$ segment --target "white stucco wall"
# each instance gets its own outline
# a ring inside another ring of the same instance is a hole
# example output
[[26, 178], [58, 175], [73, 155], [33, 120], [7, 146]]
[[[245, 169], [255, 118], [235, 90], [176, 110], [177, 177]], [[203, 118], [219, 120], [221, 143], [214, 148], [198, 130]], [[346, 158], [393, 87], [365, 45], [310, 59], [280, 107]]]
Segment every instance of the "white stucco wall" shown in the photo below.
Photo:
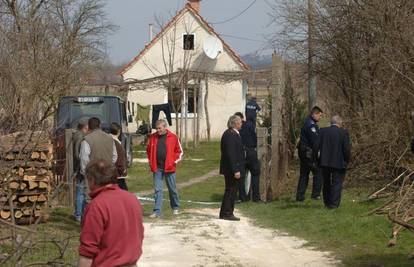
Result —
[[[202, 47], [203, 41], [212, 34], [207, 29], [203, 27], [192, 13], [187, 11], [176, 22], [155, 44], [146, 51], [142, 58], [133, 64], [123, 75], [125, 80], [132, 78], [140, 80], [156, 77], [170, 73], [167, 69], [170, 64], [174, 67], [173, 72], [185, 67], [197, 71], [213, 72], [224, 71], [242, 71], [241, 67], [227, 51], [222, 52], [217, 59], [213, 60], [205, 56]], [[242, 81], [230, 81], [225, 83], [209, 78], [209, 89], [208, 106], [210, 117], [212, 138], [219, 138], [226, 127], [228, 117], [238, 111], [244, 111], [246, 87], [244, 86]], [[168, 103], [168, 96], [167, 91], [163, 87], [158, 85], [142, 90], [130, 91], [128, 95], [128, 101], [135, 104], [148, 105]], [[185, 51], [182, 47], [182, 38], [185, 33], [195, 34], [195, 49]], [[205, 117], [204, 111], [201, 115], [201, 121], [200, 133], [203, 138], [207, 136]], [[192, 119], [188, 119], [188, 127], [189, 139], [192, 139], [193, 132]], [[134, 123], [129, 125], [129, 130], [135, 132], [136, 128], [136, 124]], [[174, 58], [173, 62], [169, 60], [170, 55], [174, 54]], [[171, 128], [175, 133], [175, 121]]]

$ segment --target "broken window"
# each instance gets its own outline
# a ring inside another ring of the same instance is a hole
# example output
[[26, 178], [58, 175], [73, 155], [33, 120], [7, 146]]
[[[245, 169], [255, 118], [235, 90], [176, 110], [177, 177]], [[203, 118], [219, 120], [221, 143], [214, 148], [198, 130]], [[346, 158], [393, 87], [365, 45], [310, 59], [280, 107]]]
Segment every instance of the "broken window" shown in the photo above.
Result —
[[184, 34], [183, 37], [183, 49], [186, 50], [194, 50], [194, 46], [195, 36], [194, 34]]

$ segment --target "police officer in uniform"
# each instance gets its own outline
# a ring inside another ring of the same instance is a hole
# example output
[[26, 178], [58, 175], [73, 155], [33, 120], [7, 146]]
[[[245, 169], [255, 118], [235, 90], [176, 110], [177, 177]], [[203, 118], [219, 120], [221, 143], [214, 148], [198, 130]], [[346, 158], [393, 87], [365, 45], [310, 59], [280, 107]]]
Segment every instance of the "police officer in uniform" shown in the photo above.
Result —
[[321, 108], [316, 106], [312, 108], [310, 116], [306, 119], [303, 126], [301, 130], [300, 141], [298, 147], [298, 153], [300, 161], [300, 175], [298, 183], [296, 198], [297, 201], [304, 201], [306, 191], [308, 184], [310, 171], [313, 173], [313, 185], [311, 197], [313, 199], [320, 199], [322, 184], [321, 175], [319, 170], [317, 166], [317, 160], [313, 152], [314, 145], [317, 143], [319, 132], [319, 127], [317, 123], [319, 122], [322, 116], [323, 112]]
[[246, 192], [245, 185], [245, 180], [246, 176], [241, 178], [241, 182], [239, 184], [239, 200], [243, 202], [250, 200], [250, 193], [251, 193], [253, 202], [262, 202], [260, 198], [259, 186], [260, 172], [260, 164], [258, 159], [257, 150], [257, 137], [256, 130], [252, 121], [248, 120], [246, 121], [242, 113], [238, 112], [234, 114], [242, 119], [242, 126], [240, 130], [240, 134], [245, 151], [246, 155], [245, 168], [250, 172], [251, 176], [251, 191]]
[[255, 97], [251, 97], [249, 101], [246, 104], [245, 112], [247, 121], [251, 121], [253, 124], [255, 128], [256, 126], [257, 113], [260, 111], [261, 111], [261, 107], [257, 104], [256, 99]]

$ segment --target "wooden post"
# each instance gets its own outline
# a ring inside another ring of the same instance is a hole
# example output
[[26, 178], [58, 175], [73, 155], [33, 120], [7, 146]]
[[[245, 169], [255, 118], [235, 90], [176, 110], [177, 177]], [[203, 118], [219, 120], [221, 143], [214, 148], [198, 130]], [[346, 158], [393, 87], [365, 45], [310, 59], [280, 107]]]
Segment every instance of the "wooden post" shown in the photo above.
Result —
[[188, 146], [188, 98], [188, 89], [187, 82], [185, 83], [184, 92], [185, 92], [184, 103], [183, 108], [184, 106], [184, 126], [185, 130], [184, 135], [184, 146], [187, 150]]
[[308, 107], [310, 111], [316, 104], [316, 78], [314, 64], [314, 57], [315, 53], [314, 48], [315, 22], [315, 5], [314, 0], [308, 0]]
[[207, 140], [210, 141], [211, 136], [210, 132], [211, 130], [211, 126], [209, 118], [208, 105], [208, 96], [209, 90], [208, 77], [206, 74], [205, 79], [205, 86], [206, 92], [204, 100], [204, 104], [206, 120], [207, 132]]
[[193, 129], [193, 147], [195, 148], [197, 145], [196, 130], [197, 132], [196, 120], [196, 116], [198, 116], [197, 99], [197, 93], [198, 89], [197, 84], [194, 88], [193, 93], [193, 116], [192, 123]]
[[272, 57], [272, 131], [271, 154], [271, 186], [267, 189], [271, 191], [267, 194], [273, 199], [280, 197], [284, 189], [286, 177], [287, 177], [288, 157], [286, 130], [288, 126], [284, 121], [287, 117], [282, 115], [284, 115], [285, 105], [285, 101], [283, 93], [284, 91], [284, 81], [283, 77], [284, 73], [283, 69], [284, 69], [282, 58], [274, 53]]
[[200, 120], [202, 113], [202, 107], [203, 95], [203, 91], [201, 85], [201, 80], [199, 83], [198, 93], [197, 110], [197, 116], [196, 133], [196, 146], [198, 146], [200, 141]]
[[185, 82], [183, 77], [183, 80], [181, 84], [181, 101], [180, 106], [181, 110], [180, 119], [180, 132], [179, 139], [180, 137], [180, 142], [183, 143], [183, 137], [184, 127], [183, 120], [185, 113], [184, 115], [185, 105]]
[[261, 173], [260, 174], [260, 192], [261, 198], [263, 201], [267, 201], [268, 199], [266, 192], [268, 187], [270, 183], [269, 168], [270, 155], [269, 151], [268, 138], [269, 136], [268, 129], [264, 127], [257, 127], [256, 131], [257, 133], [257, 143], [258, 147], [257, 149], [259, 162], [260, 162]]
[[72, 129], [66, 129], [65, 132], [65, 140], [66, 162], [66, 181], [68, 188], [67, 202], [69, 206], [73, 206], [74, 202], [74, 197], [73, 176], [73, 133]]

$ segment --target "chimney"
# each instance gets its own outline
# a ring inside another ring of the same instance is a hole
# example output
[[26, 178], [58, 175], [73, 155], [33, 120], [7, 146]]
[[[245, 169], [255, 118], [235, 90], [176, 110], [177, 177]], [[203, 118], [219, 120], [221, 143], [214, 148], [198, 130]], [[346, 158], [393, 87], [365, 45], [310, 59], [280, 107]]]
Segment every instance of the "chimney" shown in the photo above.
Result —
[[153, 38], [153, 25], [151, 22], [149, 25], [149, 42], [151, 42]]
[[188, 0], [189, 3], [192, 8], [197, 11], [198, 14], [200, 11], [200, 4], [201, 0]]

